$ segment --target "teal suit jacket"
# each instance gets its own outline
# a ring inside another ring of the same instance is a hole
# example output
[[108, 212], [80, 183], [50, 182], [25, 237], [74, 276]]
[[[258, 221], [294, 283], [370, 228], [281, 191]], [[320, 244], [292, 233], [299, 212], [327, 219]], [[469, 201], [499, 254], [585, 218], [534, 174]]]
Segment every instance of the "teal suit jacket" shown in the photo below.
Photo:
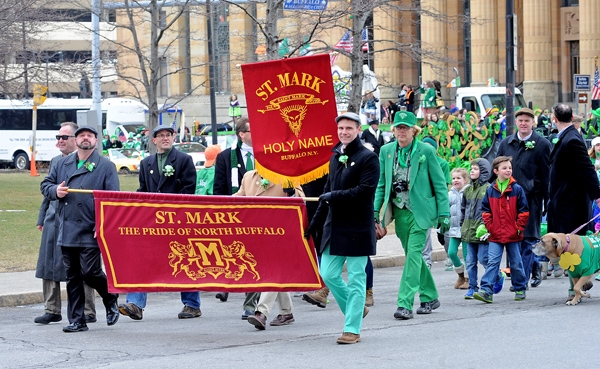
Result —
[[[446, 179], [438, 161], [435, 150], [432, 146], [415, 140], [416, 148], [410, 157], [409, 186], [409, 195], [410, 203], [417, 225], [424, 230], [438, 226], [438, 216], [449, 216], [449, 207], [448, 190]], [[380, 219], [380, 211], [383, 207], [383, 223], [386, 227], [393, 219], [392, 207], [394, 206], [391, 202], [393, 175], [393, 163], [398, 145], [395, 141], [384, 145], [381, 149], [379, 157], [380, 165], [380, 176], [374, 199], [375, 218]]]

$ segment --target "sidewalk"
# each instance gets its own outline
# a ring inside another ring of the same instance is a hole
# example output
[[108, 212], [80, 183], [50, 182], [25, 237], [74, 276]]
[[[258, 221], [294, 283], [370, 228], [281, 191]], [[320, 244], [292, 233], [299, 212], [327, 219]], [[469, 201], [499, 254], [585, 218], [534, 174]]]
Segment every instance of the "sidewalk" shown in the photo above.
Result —
[[[42, 283], [41, 279], [35, 278], [35, 271], [25, 271], [27, 272], [4, 273], [0, 273], [0, 307], [28, 305], [33, 304], [38, 304], [43, 302], [42, 291]], [[398, 239], [395, 234], [389, 234], [377, 243], [377, 255], [372, 257], [374, 268], [386, 268], [404, 265], [405, 255]], [[446, 259], [446, 253], [443, 247], [438, 241], [434, 234], [432, 238], [433, 244], [432, 261], [442, 261]], [[63, 299], [66, 299], [65, 283], [62, 283]]]

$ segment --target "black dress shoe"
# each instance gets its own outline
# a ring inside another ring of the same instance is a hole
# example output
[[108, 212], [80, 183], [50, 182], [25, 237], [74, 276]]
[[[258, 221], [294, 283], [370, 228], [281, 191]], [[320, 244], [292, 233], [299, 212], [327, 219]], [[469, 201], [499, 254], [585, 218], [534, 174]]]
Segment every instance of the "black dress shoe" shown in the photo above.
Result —
[[398, 307], [395, 313], [394, 312], [394, 316], [396, 319], [405, 320], [411, 319], [413, 318], [413, 314], [411, 310], [405, 309], [407, 308]]
[[85, 318], [86, 324], [90, 323], [94, 323], [97, 322], [97, 318], [93, 315], [89, 314], [84, 316], [86, 317]]
[[73, 332], [77, 332], [88, 331], [88, 328], [86, 324], [84, 323], [73, 323], [69, 325], [64, 327], [63, 328], [63, 332], [71, 333]]
[[59, 322], [62, 320], [62, 316], [59, 314], [54, 314], [46, 313], [41, 316], [36, 317], [34, 320], [35, 323], [42, 324], [48, 324], [51, 322]]
[[116, 324], [119, 318], [119, 310], [116, 298], [113, 303], [106, 307], [106, 315], [107, 325], [110, 326]]
[[534, 268], [532, 272], [531, 285], [531, 287], [535, 287], [534, 288], [538, 286], [542, 283], [542, 275], [541, 270], [542, 268], [540, 263], [539, 266]]
[[226, 302], [228, 299], [229, 292], [219, 292], [214, 296], [222, 302]]

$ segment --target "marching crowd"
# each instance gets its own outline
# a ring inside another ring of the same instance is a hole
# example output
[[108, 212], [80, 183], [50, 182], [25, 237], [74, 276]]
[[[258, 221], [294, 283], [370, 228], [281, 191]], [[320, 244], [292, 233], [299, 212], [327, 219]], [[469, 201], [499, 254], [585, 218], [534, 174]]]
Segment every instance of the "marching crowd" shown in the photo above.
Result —
[[[399, 287], [394, 318], [401, 320], [412, 319], [414, 302], [418, 292], [419, 305], [415, 314], [430, 314], [441, 306], [435, 281], [431, 273], [431, 236], [435, 228], [447, 247], [448, 265], [459, 275], [454, 288], [468, 290], [463, 298], [492, 303], [494, 295], [502, 290], [506, 274], [499, 265], [506, 249], [515, 301], [525, 299], [532, 274], [531, 288], [540, 284], [547, 260], [537, 260], [531, 249], [540, 237], [542, 217], [547, 217], [547, 231], [568, 233], [589, 220], [600, 193], [596, 170], [600, 165], [600, 139], [595, 140], [589, 154], [581, 136], [574, 125], [571, 107], [558, 103], [547, 118], [557, 131], [553, 142], [536, 133], [536, 116], [530, 109], [522, 108], [515, 113], [517, 132], [501, 140], [497, 157], [491, 163], [485, 158], [473, 159], [469, 171], [459, 168], [449, 171], [448, 163], [436, 155], [437, 143], [433, 137], [417, 138], [421, 129], [413, 110], [414, 100], [412, 86], [403, 86], [403, 107], [388, 115], [394, 140], [386, 144], [377, 123], [362, 133], [360, 116], [348, 111], [335, 119], [339, 141], [332, 150], [327, 177], [297, 188], [284, 188], [261, 178], [255, 169], [250, 121], [244, 116], [236, 118], [237, 145], [222, 151], [217, 144], [207, 147], [205, 168], [197, 172], [190, 157], [173, 148], [175, 131], [169, 126], [157, 126], [149, 136], [158, 152], [141, 160], [138, 191], [206, 195], [262, 196], [319, 196], [319, 203], [307, 204], [310, 223], [303, 236], [314, 240], [325, 288], [303, 294], [303, 301], [325, 308], [330, 291], [345, 317], [343, 332], [336, 343], [349, 344], [359, 342], [362, 321], [373, 304], [373, 266], [369, 257], [376, 254], [377, 228], [386, 227], [394, 221], [395, 233], [405, 251], [406, 259]], [[42, 279], [46, 313], [34, 320], [38, 324], [62, 321], [59, 282], [67, 280], [69, 326], [62, 327], [65, 332], [88, 331], [87, 324], [97, 321], [93, 298], [93, 289], [99, 293], [105, 306], [108, 325], [116, 324], [120, 314], [141, 321], [147, 301], [147, 293], [128, 293], [124, 303], [117, 304], [118, 296], [108, 292], [95, 233], [94, 204], [91, 196], [67, 191], [72, 187], [105, 190], [120, 190], [115, 166], [95, 151], [98, 141], [96, 129], [64, 122], [56, 137], [63, 156], [52, 160], [49, 175], [40, 183], [44, 199], [37, 225], [43, 234], [36, 276]], [[294, 322], [292, 300], [287, 292], [247, 293], [242, 309], [242, 318], [260, 330], [265, 330], [269, 316], [273, 315], [270, 326], [283, 326]], [[201, 316], [199, 292], [181, 292], [183, 307], [177, 318], [186, 319]], [[373, 95], [366, 94], [365, 107], [373, 115], [369, 100]], [[215, 295], [224, 303], [229, 297], [225, 291]], [[478, 278], [478, 262], [486, 271]], [[278, 315], [271, 313], [277, 300], [279, 307]], [[345, 265], [348, 279], [341, 277]], [[462, 244], [463, 262], [458, 256]], [[586, 226], [576, 233], [585, 234]]]

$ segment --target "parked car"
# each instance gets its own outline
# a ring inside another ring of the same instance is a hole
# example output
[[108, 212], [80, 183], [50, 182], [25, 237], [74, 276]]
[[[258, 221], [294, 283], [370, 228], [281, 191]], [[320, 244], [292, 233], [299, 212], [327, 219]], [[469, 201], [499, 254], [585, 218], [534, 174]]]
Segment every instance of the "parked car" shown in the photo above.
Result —
[[142, 154], [136, 150], [132, 149], [107, 149], [107, 156], [111, 162], [115, 164], [118, 173], [123, 174], [129, 174], [133, 172], [138, 172]]
[[181, 143], [176, 143], [172, 146], [178, 150], [191, 156], [196, 167], [200, 167], [204, 166], [205, 156], [204, 152], [207, 148], [205, 146], [199, 143], [195, 142], [185, 142]]

